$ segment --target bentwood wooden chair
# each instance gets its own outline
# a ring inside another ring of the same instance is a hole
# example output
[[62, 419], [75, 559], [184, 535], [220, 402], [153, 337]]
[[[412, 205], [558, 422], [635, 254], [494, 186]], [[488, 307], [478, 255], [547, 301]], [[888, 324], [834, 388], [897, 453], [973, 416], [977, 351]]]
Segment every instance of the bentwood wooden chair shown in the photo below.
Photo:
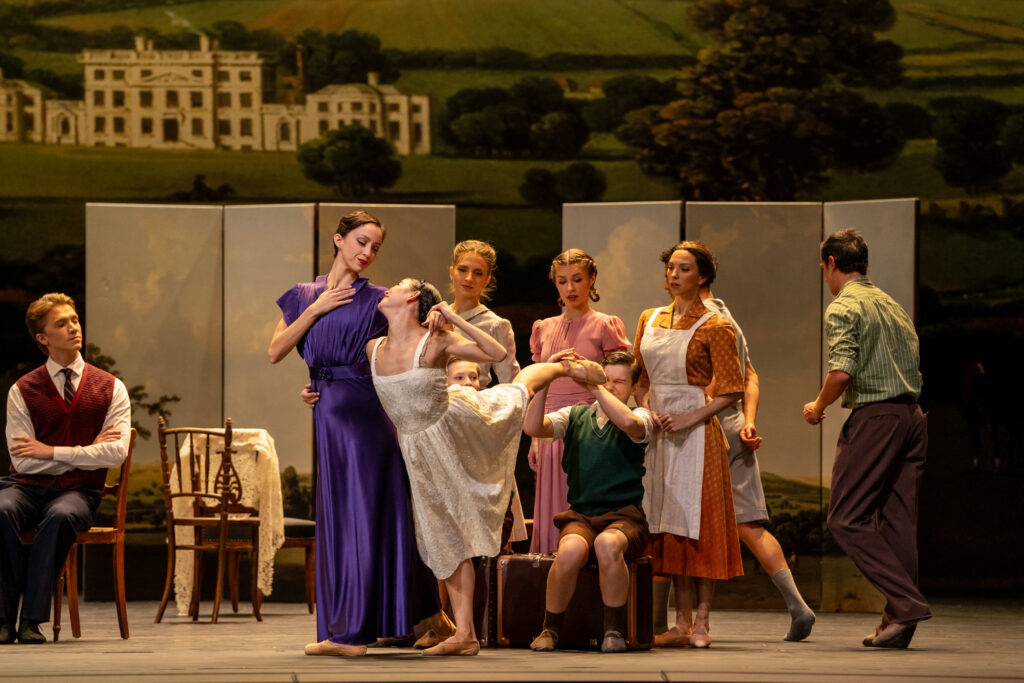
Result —
[[[164, 591], [155, 621], [160, 622], [171, 594], [174, 581], [177, 551], [190, 549], [194, 554], [192, 592], [188, 615], [197, 621], [201, 594], [202, 560], [205, 551], [217, 551], [217, 574], [211, 623], [217, 623], [226, 574], [229, 570], [229, 552], [250, 551], [252, 567], [251, 596], [253, 615], [262, 622], [257, 582], [259, 550], [259, 518], [257, 509], [242, 504], [243, 494], [241, 481], [232, 462], [232, 423], [228, 417], [223, 431], [197, 428], [167, 428], [164, 418], [157, 421], [168, 535], [168, 560]], [[184, 529], [190, 538], [188, 543], [178, 542], [178, 529]], [[214, 448], [222, 442], [222, 450]]]
[[[54, 591], [53, 640], [58, 642], [61, 629], [62, 603], [66, 591], [73, 638], [81, 638], [77, 579], [78, 571], [78, 545], [104, 544], [113, 546], [112, 578], [114, 585], [114, 595], [120, 634], [123, 639], [129, 638], [126, 604], [124, 563], [126, 518], [129, 476], [133, 451], [138, 432], [133, 427], [131, 431], [126, 457], [121, 466], [117, 483], [105, 486], [101, 494], [116, 496], [113, 526], [107, 527], [94, 526], [87, 530], [78, 532], [75, 541], [69, 552], [63, 569], [58, 576]], [[22, 534], [22, 542], [31, 543], [37, 533], [33, 530]]]

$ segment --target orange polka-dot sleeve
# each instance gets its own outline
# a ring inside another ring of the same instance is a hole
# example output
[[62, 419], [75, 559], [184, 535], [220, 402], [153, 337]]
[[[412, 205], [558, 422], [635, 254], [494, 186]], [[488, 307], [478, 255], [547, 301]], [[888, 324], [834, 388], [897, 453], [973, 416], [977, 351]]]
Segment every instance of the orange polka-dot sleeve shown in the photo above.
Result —
[[744, 391], [745, 384], [737, 350], [735, 334], [730, 324], [717, 317], [707, 326], [707, 341], [714, 377], [714, 396], [735, 393]]

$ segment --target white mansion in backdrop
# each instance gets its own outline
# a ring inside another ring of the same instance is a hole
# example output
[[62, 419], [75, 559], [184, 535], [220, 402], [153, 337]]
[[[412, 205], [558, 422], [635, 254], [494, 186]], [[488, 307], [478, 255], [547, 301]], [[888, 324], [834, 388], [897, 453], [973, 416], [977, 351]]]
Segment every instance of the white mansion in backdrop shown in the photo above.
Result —
[[399, 155], [427, 155], [431, 149], [428, 96], [402, 94], [393, 86], [379, 84], [377, 74], [369, 73], [367, 83], [329, 85], [304, 97], [304, 104], [273, 103], [276, 80], [275, 57], [267, 53], [217, 50], [207, 36], [200, 36], [199, 50], [154, 50], [151, 42], [137, 36], [133, 50], [84, 50], [77, 59], [84, 67], [84, 101], [56, 99], [48, 89], [23, 80], [0, 77], [0, 141], [22, 141], [51, 144], [119, 146], [164, 149], [210, 149], [292, 151], [332, 129], [358, 124], [389, 141]]

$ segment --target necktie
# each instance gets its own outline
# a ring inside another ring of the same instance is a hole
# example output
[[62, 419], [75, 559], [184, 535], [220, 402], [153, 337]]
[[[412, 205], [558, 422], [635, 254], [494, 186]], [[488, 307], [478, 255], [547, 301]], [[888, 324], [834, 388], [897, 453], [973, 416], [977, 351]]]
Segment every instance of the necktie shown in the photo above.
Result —
[[63, 395], [65, 402], [69, 405], [73, 402], [75, 394], [75, 390], [71, 382], [74, 372], [71, 368], [64, 368], [61, 372], [65, 374], [65, 379], [63, 391]]

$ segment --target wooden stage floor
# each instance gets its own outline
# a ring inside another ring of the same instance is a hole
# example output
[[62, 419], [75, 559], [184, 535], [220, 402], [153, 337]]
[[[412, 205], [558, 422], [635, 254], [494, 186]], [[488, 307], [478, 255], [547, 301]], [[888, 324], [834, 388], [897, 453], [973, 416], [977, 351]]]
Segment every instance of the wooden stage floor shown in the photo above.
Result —
[[[264, 622], [258, 623], [250, 616], [227, 614], [217, 626], [170, 615], [159, 625], [152, 623], [157, 603], [129, 602], [130, 640], [120, 640], [112, 603], [82, 602], [82, 639], [72, 639], [66, 613], [60, 643], [37, 646], [0, 645], [0, 679], [35, 681], [309, 681], [578, 681], [582, 680], [689, 681], [810, 681], [901, 680], [956, 681], [986, 679], [1024, 680], [1024, 600], [956, 600], [947, 598], [932, 602], [935, 618], [921, 625], [908, 651], [885, 651], [862, 647], [859, 640], [874, 628], [878, 618], [867, 614], [820, 614], [811, 638], [802, 643], [782, 642], [789, 618], [781, 612], [719, 610], [712, 615], [714, 645], [709, 650], [659, 650], [611, 655], [581, 652], [535, 653], [527, 650], [487, 649], [471, 658], [422, 658], [412, 649], [371, 649], [365, 658], [304, 657], [301, 647], [313, 638], [315, 623], [302, 604], [268, 602], [264, 606]], [[212, 605], [203, 603], [206, 618]]]

